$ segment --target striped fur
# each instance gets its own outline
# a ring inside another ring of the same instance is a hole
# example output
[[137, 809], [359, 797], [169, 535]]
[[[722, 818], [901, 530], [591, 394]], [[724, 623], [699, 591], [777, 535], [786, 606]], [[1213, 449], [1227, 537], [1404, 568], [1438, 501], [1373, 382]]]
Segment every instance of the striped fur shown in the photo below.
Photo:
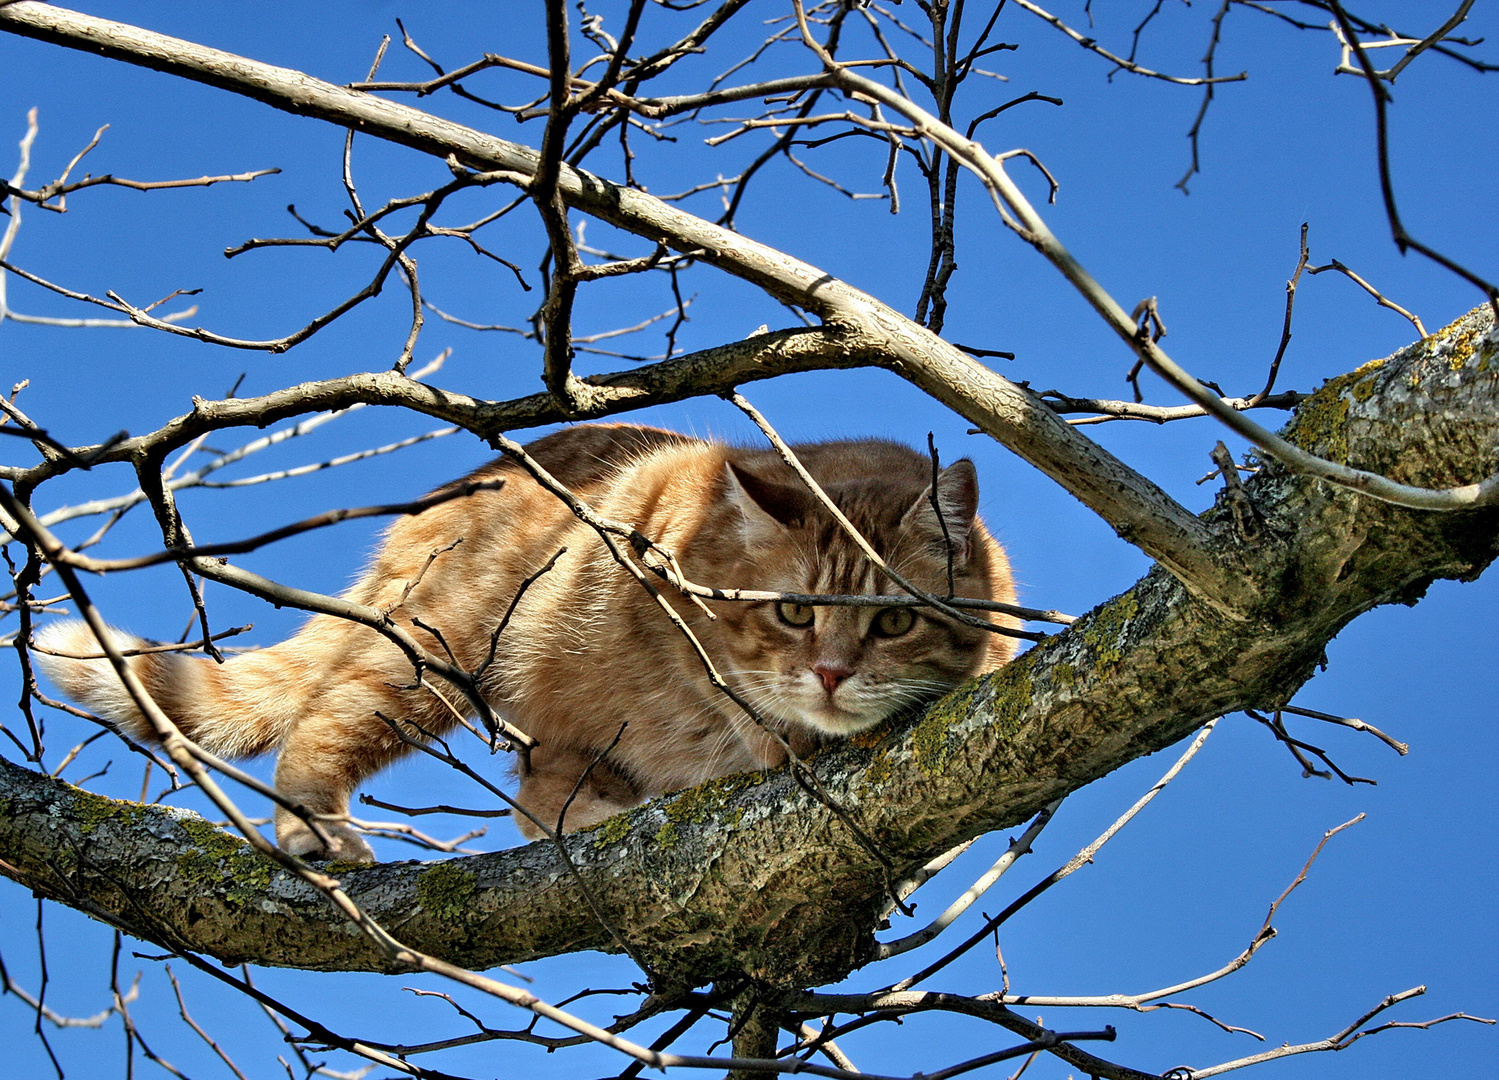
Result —
[[[436, 653], [447, 647], [470, 672], [485, 666], [494, 629], [521, 583], [564, 546], [567, 552], [522, 598], [482, 679], [482, 689], [498, 713], [540, 741], [520, 779], [519, 804], [551, 826], [591, 765], [561, 824], [582, 828], [659, 794], [730, 773], [783, 763], [778, 742], [710, 684], [700, 660], [643, 589], [618, 568], [591, 530], [511, 462], [500, 459], [464, 479], [502, 479], [504, 484], [397, 521], [349, 599], [384, 609]], [[193, 740], [223, 757], [278, 751], [277, 786], [313, 812], [333, 818], [328, 846], [295, 816], [278, 813], [277, 842], [293, 853], [368, 860], [373, 853], [352, 829], [338, 823], [357, 784], [408, 750], [383, 717], [435, 735], [450, 729], [466, 706], [451, 686], [430, 677], [419, 687], [401, 651], [366, 627], [317, 615], [287, 642], [219, 664], [170, 652], [133, 656], [128, 662], [165, 713]], [[674, 553], [689, 580], [713, 586], [807, 593], [889, 593], [897, 590], [874, 569], [775, 455], [628, 425], [579, 425], [540, 439], [527, 448], [535, 459], [606, 517], [630, 523]], [[773, 604], [712, 602], [715, 620], [678, 598], [672, 601], [730, 683], [798, 751], [863, 729], [1009, 660], [1013, 641], [924, 611], [906, 627], [871, 608], [825, 607], [784, 619]], [[911, 448], [877, 440], [802, 445], [797, 453], [844, 512], [897, 570], [932, 592], [947, 593], [950, 548], [957, 595], [1014, 600], [1004, 552], [975, 517], [977, 490], [972, 465], [963, 460], [944, 470], [936, 488], [942, 519], [932, 510], [930, 462]], [[70, 659], [38, 652], [38, 664], [66, 693], [143, 739], [154, 736], [105, 659]], [[49, 626], [36, 638], [40, 648], [77, 657], [100, 652], [85, 624], [73, 620]], [[115, 631], [120, 648], [139, 648], [139, 639]], [[517, 816], [523, 835], [541, 835], [534, 823]], [[462, 539], [425, 569], [429, 555]]]

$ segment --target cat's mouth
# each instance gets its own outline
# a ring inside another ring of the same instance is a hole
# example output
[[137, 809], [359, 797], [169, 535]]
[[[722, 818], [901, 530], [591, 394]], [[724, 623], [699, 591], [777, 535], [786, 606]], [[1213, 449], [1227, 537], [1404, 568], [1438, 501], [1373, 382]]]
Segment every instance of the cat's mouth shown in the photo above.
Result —
[[797, 719], [823, 733], [838, 736], [847, 736], [869, 728], [880, 722], [890, 711], [883, 702], [877, 703], [860, 702], [855, 695], [841, 690], [831, 694], [819, 693], [815, 696], [808, 694], [809, 699], [800, 711]]
[[895, 710], [895, 705], [887, 696], [875, 693], [852, 678], [829, 693], [820, 682], [785, 677], [748, 693], [750, 700], [763, 715], [811, 729], [823, 735], [846, 737], [874, 726]]
[[839, 737], [846, 737], [861, 732], [878, 724], [884, 717], [880, 715], [857, 714], [838, 710], [835, 715], [808, 717], [804, 718], [807, 723], [822, 733]]

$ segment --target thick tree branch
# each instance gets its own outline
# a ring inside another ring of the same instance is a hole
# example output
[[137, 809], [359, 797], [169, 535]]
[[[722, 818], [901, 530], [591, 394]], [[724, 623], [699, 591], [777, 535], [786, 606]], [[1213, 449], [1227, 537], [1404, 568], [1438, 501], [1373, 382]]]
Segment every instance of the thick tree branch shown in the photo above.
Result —
[[[1255, 620], [1228, 619], [1159, 570], [996, 674], [967, 685], [916, 720], [888, 725], [813, 759], [823, 784], [902, 870], [912, 870], [969, 837], [1025, 821], [1052, 799], [1179, 739], [1213, 716], [1244, 708], [1282, 705], [1312, 673], [1326, 644], [1347, 622], [1378, 604], [1414, 601], [1435, 578], [1474, 578], [1496, 555], [1499, 516], [1492, 509], [1439, 515], [1382, 504], [1268, 463], [1244, 488], [1266, 530], [1277, 539], [1242, 553], [1258, 598]], [[785, 989], [834, 981], [874, 955], [873, 932], [885, 901], [883, 869], [830, 810], [782, 771], [730, 777], [664, 798], [568, 840], [573, 860], [611, 921], [677, 986], [745, 976]], [[148, 938], [234, 960], [322, 969], [384, 969], [385, 961], [310, 888], [194, 815], [102, 799], [12, 765], [0, 766], [0, 871], [39, 892]], [[1422, 342], [1332, 381], [1301, 405], [1285, 437], [1320, 454], [1425, 486], [1456, 485], [1483, 473], [1499, 433], [1499, 334], [1483, 308]], [[350, 898], [415, 948], [472, 968], [569, 951], [612, 947], [550, 844], [436, 863], [334, 868]], [[1204, 516], [1214, 526], [1233, 517], [1221, 506]]]

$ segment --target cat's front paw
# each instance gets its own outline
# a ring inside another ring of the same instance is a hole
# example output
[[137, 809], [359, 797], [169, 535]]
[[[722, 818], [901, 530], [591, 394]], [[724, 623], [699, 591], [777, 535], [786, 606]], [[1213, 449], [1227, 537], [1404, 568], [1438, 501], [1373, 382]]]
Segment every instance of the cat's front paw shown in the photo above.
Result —
[[319, 825], [328, 838], [327, 844], [305, 823], [298, 821], [278, 835], [278, 846], [289, 854], [311, 860], [336, 860], [360, 863], [372, 863], [376, 861], [373, 850], [363, 838], [347, 826], [325, 823]]

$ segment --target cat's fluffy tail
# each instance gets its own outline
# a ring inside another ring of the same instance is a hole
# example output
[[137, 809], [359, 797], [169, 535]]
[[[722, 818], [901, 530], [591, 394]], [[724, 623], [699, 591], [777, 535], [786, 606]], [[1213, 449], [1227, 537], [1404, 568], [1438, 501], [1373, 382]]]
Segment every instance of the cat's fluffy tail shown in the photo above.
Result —
[[[125, 659], [164, 713], [190, 738], [210, 752], [225, 757], [242, 757], [263, 753], [279, 745], [301, 709], [299, 680], [286, 678], [281, 659], [270, 649], [234, 658], [223, 664], [174, 652], [145, 653]], [[155, 732], [126, 690], [89, 626], [80, 619], [51, 623], [36, 634], [35, 661], [48, 678], [76, 702], [118, 724], [129, 736], [155, 742]], [[149, 643], [111, 627], [111, 643], [121, 651], [141, 648]]]

